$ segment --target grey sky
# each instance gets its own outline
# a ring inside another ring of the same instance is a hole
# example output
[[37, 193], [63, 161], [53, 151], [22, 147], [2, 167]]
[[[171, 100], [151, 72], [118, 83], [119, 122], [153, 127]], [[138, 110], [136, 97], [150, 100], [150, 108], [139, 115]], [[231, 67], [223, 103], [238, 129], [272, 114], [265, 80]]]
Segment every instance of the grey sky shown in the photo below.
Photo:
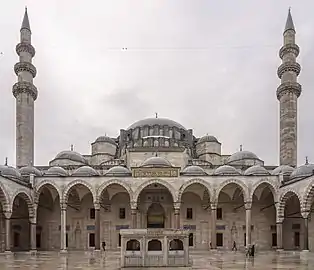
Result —
[[[297, 32], [297, 43], [302, 48], [298, 61], [303, 67], [299, 78], [304, 90], [299, 100], [299, 140], [298, 163], [303, 164], [306, 154], [314, 162], [314, 149], [312, 143], [314, 136], [314, 115], [311, 110], [314, 98], [313, 80], [314, 58], [314, 1], [262, 0], [222, 0], [218, 1], [180, 0], [101, 0], [97, 1], [75, 0], [63, 0], [45, 1], [40, 0], [18, 1], [0, 0], [0, 26], [1, 38], [0, 49], [4, 54], [0, 59], [1, 103], [0, 126], [0, 162], [8, 155], [10, 164], [15, 164], [15, 100], [12, 94], [12, 85], [17, 81], [12, 67], [19, 60], [14, 48], [19, 41], [19, 32], [25, 5], [27, 5], [33, 34], [33, 45], [37, 51], [33, 62], [39, 71], [34, 81], [39, 93], [35, 110], [35, 165], [45, 165], [60, 151], [69, 149], [72, 143], [77, 151], [87, 155], [90, 151], [90, 144], [100, 135], [117, 136], [120, 128], [126, 128], [138, 119], [153, 117], [156, 111], [160, 117], [170, 118], [193, 130], [196, 137], [208, 133], [214, 135], [222, 142], [223, 154], [234, 153], [242, 143], [243, 148], [254, 152], [269, 165], [278, 164], [278, 102], [276, 98], [276, 89], [280, 82], [276, 74], [280, 62], [278, 51], [282, 44], [282, 34], [289, 6], [293, 7], [292, 13]], [[127, 47], [128, 51], [121, 51], [122, 47]]]

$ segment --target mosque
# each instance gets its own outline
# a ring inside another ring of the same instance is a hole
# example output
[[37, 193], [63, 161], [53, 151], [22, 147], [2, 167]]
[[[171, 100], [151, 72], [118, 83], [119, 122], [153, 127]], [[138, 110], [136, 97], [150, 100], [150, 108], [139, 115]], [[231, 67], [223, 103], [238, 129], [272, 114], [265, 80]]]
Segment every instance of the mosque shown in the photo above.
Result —
[[[305, 163], [297, 168], [297, 100], [301, 93], [301, 85], [296, 81], [301, 69], [296, 60], [300, 51], [295, 39], [296, 33], [290, 10], [283, 33], [283, 45], [278, 52], [282, 63], [276, 72], [281, 81], [276, 93], [280, 108], [280, 139], [279, 166], [270, 166], [254, 153], [242, 149], [232, 154], [222, 154], [221, 143], [216, 137], [209, 135], [198, 138], [193, 135], [193, 131], [172, 120], [157, 117], [140, 120], [121, 130], [117, 137], [100, 136], [91, 145], [91, 153], [81, 154], [72, 149], [59, 152], [45, 167], [34, 165], [34, 106], [39, 92], [33, 83], [37, 70], [31, 62], [36, 53], [31, 41], [31, 30], [26, 9], [20, 31], [20, 43], [15, 47], [20, 61], [14, 65], [14, 70], [18, 78], [13, 87], [13, 95], [16, 99], [16, 168], [8, 165], [0, 165], [0, 200], [2, 209], [0, 219], [0, 247], [3, 252], [53, 250], [64, 252], [68, 250], [100, 250], [104, 242], [107, 249], [116, 250], [121, 246], [120, 229], [135, 228], [161, 229], [165, 228], [182, 229], [189, 231], [189, 248], [200, 250], [231, 249], [235, 242], [239, 250], [253, 243], [261, 250], [314, 250], [314, 223], [311, 218], [314, 189], [314, 164]], [[147, 244], [149, 250], [157, 250], [161, 247], [155, 240]]]

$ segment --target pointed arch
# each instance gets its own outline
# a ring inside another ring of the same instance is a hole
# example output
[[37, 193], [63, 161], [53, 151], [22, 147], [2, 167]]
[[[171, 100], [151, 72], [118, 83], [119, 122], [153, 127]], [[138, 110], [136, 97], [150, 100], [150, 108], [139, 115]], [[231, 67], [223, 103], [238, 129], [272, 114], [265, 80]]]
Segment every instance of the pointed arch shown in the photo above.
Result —
[[207, 191], [209, 195], [209, 199], [212, 200], [214, 197], [214, 192], [211, 186], [208, 182], [204, 180], [199, 178], [194, 178], [196, 179], [191, 179], [185, 182], [180, 188], [178, 194], [178, 202], [181, 202], [182, 196], [185, 190], [190, 186], [194, 184], [198, 184], [204, 187]]
[[269, 188], [272, 193], [273, 197], [275, 203], [278, 202], [278, 188], [273, 182], [266, 178], [265, 179], [261, 179], [255, 183], [253, 184], [252, 189], [250, 195], [250, 200], [253, 201], [253, 197], [255, 192], [260, 186], [264, 184]]
[[40, 195], [42, 191], [45, 187], [49, 187], [50, 186], [54, 189], [55, 189], [59, 196], [59, 197], [61, 201], [62, 196], [62, 192], [60, 188], [54, 181], [50, 179], [48, 179], [41, 181], [37, 186], [36, 184], [35, 188], [34, 202], [37, 203], [38, 203]]
[[242, 181], [238, 179], [228, 179], [220, 183], [219, 188], [218, 186], [217, 191], [215, 195], [215, 202], [218, 202], [218, 200], [220, 193], [223, 189], [225, 187], [230, 184], [234, 184], [241, 188], [241, 189], [243, 193], [244, 201], [250, 201], [249, 191], [247, 185]]
[[20, 197], [25, 200], [26, 203], [28, 207], [29, 217], [31, 218], [36, 216], [36, 212], [34, 208], [34, 206], [33, 199], [29, 193], [30, 193], [30, 191], [25, 189], [19, 189], [13, 194], [12, 198], [12, 202], [10, 208], [13, 213], [13, 208], [15, 199], [18, 197]]
[[310, 212], [314, 197], [314, 180], [312, 180], [307, 187], [304, 193], [302, 200], [303, 209], [300, 210], [304, 210], [301, 212]]
[[3, 183], [3, 182], [0, 181], [0, 203], [2, 204], [3, 210], [8, 211], [10, 210], [10, 197]]
[[144, 189], [150, 185], [154, 184], [158, 184], [164, 186], [169, 191], [172, 196], [173, 200], [173, 202], [175, 202], [177, 201], [177, 197], [176, 192], [173, 186], [168, 182], [164, 180], [160, 179], [152, 179], [147, 181], [146, 181], [139, 186], [134, 193], [133, 200], [135, 202], [137, 202], [140, 194]]
[[96, 191], [95, 193], [94, 189], [88, 182], [81, 179], [76, 179], [68, 184], [65, 188], [63, 192], [63, 194], [62, 198], [64, 203], [67, 203], [70, 192], [73, 187], [81, 185], [86, 187], [90, 192], [91, 192], [92, 196], [94, 202], [96, 198]]
[[294, 195], [298, 198], [300, 206], [300, 212], [302, 209], [302, 199], [298, 192], [295, 190], [291, 188], [290, 189], [286, 189], [280, 196], [278, 203], [277, 212], [277, 219], [284, 219], [284, 212], [286, 203], [289, 198]]
[[133, 192], [129, 184], [128, 184], [121, 180], [117, 179], [112, 179], [108, 181], [106, 181], [100, 185], [100, 186], [97, 190], [97, 198], [99, 199], [102, 194], [109, 186], [114, 185], [118, 185], [125, 189], [126, 191], [129, 195], [130, 200], [132, 200], [133, 196]]

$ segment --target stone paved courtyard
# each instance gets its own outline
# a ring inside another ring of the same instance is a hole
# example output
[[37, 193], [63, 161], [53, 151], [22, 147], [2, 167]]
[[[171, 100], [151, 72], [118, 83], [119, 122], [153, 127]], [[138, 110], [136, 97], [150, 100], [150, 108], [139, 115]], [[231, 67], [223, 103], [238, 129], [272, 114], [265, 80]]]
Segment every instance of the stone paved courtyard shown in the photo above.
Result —
[[[268, 252], [258, 253], [254, 259], [246, 259], [243, 253], [239, 252], [235, 253], [229, 252], [200, 252], [196, 253], [192, 253], [193, 265], [192, 269], [257, 269], [261, 270], [272, 269], [314, 269], [314, 258], [313, 253], [304, 254], [290, 252], [286, 252], [282, 254], [278, 254], [274, 252]], [[36, 256], [32, 256], [27, 254], [20, 254], [8, 256], [2, 255], [0, 258], [0, 270], [7, 270], [18, 269], [29, 270], [78, 270], [82, 269], [93, 270], [103, 269], [110, 270], [119, 269], [119, 252], [106, 252], [106, 255], [102, 254], [94, 255], [90, 253], [81, 251], [83, 252], [70, 253], [66, 255], [60, 255], [57, 253], [40, 253]]]

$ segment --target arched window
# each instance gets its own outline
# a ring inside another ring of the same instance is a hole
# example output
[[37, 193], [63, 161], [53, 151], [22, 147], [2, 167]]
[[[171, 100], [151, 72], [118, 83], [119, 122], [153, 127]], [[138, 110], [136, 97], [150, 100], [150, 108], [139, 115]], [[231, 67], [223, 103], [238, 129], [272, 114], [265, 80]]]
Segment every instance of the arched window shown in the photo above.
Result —
[[162, 249], [162, 245], [161, 241], [160, 241], [156, 239], [152, 239], [154, 240], [150, 240], [148, 243], [148, 251], [161, 251]]
[[172, 239], [174, 240], [170, 241], [169, 248], [169, 250], [183, 250], [183, 242], [179, 239]]
[[140, 243], [139, 241], [135, 239], [132, 239], [128, 241], [126, 245], [126, 250], [129, 251], [140, 251]]

